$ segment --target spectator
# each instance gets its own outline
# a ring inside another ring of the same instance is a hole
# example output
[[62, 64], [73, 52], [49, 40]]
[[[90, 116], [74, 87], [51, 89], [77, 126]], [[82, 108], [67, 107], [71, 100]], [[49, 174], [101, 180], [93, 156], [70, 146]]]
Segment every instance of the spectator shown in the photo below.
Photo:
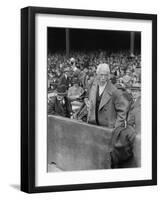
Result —
[[80, 71], [76, 66], [76, 62], [74, 58], [71, 58], [70, 60], [71, 68], [73, 72], [73, 76], [74, 76], [78, 77], [80, 73]]
[[70, 75], [69, 74], [70, 70], [68, 66], [67, 68], [64, 69], [64, 75], [63, 73], [61, 77], [60, 77], [58, 85], [65, 85], [67, 89], [68, 89], [71, 84], [71, 82], [69, 81], [71, 81], [69, 77]]
[[64, 85], [59, 85], [57, 88], [57, 95], [52, 98], [53, 99], [49, 101], [48, 106], [48, 114], [52, 114], [61, 116], [70, 118], [70, 117], [72, 114], [72, 109], [71, 104], [67, 97], [65, 96], [67, 95], [66, 86]]
[[126, 86], [130, 87], [132, 84], [131, 85], [132, 77], [130, 75], [130, 70], [128, 69], [127, 68], [125, 76], [122, 77], [122, 81]]
[[79, 86], [79, 82], [78, 78], [74, 78], [73, 81], [73, 86], [69, 88], [68, 93], [68, 98], [71, 100], [75, 100], [80, 98], [84, 91], [82, 87]]
[[[48, 54], [47, 62], [48, 78], [48, 92], [53, 93], [57, 87], [61, 85], [65, 85], [67, 90], [72, 87], [74, 78], [77, 78], [79, 83], [78, 87], [82, 86], [82, 88], [86, 93], [88, 98], [88, 90], [91, 86], [96, 76], [96, 67], [101, 63], [106, 63], [110, 65], [111, 78], [110, 76], [111, 82], [115, 85], [120, 84], [124, 88], [130, 92], [134, 89], [135, 87], [136, 91], [132, 93], [134, 101], [140, 89], [141, 85], [141, 56], [137, 54], [132, 57], [128, 51], [113, 52], [107, 51], [103, 51], [99, 49], [94, 51], [78, 51], [70, 52], [70, 61], [64, 52], [59, 52], [52, 54]], [[81, 99], [84, 95], [84, 92], [81, 97]]]

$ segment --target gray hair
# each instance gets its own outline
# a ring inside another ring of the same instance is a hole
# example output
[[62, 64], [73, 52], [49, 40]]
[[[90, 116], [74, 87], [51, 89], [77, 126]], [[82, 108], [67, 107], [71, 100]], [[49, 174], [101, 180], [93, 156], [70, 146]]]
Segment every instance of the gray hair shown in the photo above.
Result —
[[100, 64], [97, 66], [96, 74], [97, 72], [97, 74], [101, 71], [106, 71], [104, 72], [110, 73], [110, 69], [108, 64], [104, 63]]

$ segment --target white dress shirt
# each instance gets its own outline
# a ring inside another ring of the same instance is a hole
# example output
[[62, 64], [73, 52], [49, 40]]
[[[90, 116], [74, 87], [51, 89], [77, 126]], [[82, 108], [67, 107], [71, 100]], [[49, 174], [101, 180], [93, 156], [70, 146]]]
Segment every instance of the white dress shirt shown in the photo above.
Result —
[[99, 85], [99, 96], [102, 94], [107, 84], [107, 83], [102, 86]]

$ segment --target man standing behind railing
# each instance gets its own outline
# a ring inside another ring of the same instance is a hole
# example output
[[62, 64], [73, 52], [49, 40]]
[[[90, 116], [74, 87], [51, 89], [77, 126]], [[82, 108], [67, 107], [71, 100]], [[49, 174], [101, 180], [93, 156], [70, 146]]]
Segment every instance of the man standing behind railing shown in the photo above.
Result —
[[105, 126], [109, 128], [115, 128], [119, 126], [124, 126], [125, 124], [129, 102], [124, 98], [122, 94], [110, 81], [110, 72], [109, 65], [104, 63], [99, 65], [98, 65], [96, 73], [96, 78], [93, 83], [90, 89], [89, 94], [88, 123], [96, 124], [101, 126]]
[[94, 124], [107, 127], [112, 129], [110, 154], [111, 156], [111, 167], [116, 168], [120, 166], [120, 164], [124, 163], [133, 158], [133, 145], [135, 137], [135, 131], [132, 126], [126, 124], [127, 115], [129, 108], [129, 102], [123, 95], [122, 91], [118, 90], [110, 81], [110, 70], [108, 64], [103, 63], [103, 64], [98, 65], [96, 73], [97, 73], [96, 79], [93, 83], [91, 88], [89, 92], [89, 96], [88, 115], [88, 123]]

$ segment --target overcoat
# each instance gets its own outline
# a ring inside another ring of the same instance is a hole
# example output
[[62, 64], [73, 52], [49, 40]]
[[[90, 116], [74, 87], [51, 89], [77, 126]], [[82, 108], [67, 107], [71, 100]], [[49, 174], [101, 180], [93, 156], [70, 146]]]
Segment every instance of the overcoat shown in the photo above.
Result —
[[[128, 108], [129, 108], [129, 103], [127, 99], [123, 96], [122, 91], [118, 90], [109, 80], [103, 92], [101, 100], [99, 105], [98, 112], [98, 116], [97, 114], [99, 125], [108, 127], [109, 128], [116, 128], [116, 127], [124, 125], [126, 120]], [[96, 124], [96, 97], [98, 85], [98, 81], [96, 80], [95, 80], [92, 85], [89, 92], [89, 108], [88, 115], [87, 119], [88, 123]]]

